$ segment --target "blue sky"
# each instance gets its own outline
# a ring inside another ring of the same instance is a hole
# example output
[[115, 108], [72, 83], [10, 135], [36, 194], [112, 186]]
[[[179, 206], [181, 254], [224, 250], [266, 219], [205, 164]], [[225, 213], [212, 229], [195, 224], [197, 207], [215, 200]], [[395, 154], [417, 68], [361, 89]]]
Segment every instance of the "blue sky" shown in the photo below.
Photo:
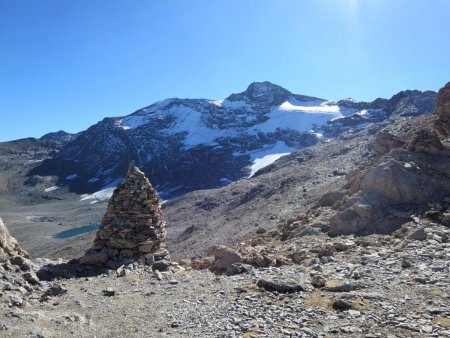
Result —
[[450, 0], [221, 0], [135, 0], [131, 1], [101, 0], [0, 0], [0, 141], [26, 137], [38, 137], [48, 132], [62, 129], [72, 132], [81, 131], [105, 117], [125, 115], [164, 98], [177, 97], [222, 99], [233, 92], [243, 92], [250, 82], [267, 80], [278, 84], [296, 93], [334, 99], [352, 97], [358, 100], [371, 100], [377, 97], [389, 97], [403, 89], [437, 90], [450, 80], [450, 19]]

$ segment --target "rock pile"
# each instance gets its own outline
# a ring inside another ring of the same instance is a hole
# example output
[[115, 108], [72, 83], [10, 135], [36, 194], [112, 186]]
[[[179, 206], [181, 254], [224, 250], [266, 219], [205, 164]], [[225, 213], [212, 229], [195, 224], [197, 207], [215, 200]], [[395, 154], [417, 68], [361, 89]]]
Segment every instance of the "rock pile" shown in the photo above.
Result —
[[133, 160], [129, 167], [127, 175], [123, 183], [116, 188], [109, 202], [107, 211], [103, 218], [101, 226], [97, 232], [93, 248], [87, 251], [85, 255], [79, 259], [79, 264], [90, 265], [106, 265], [112, 267], [117, 267], [125, 263], [135, 262], [144, 263], [151, 265], [167, 256], [165, 233], [165, 224], [159, 203], [160, 199], [147, 178], [135, 165]]

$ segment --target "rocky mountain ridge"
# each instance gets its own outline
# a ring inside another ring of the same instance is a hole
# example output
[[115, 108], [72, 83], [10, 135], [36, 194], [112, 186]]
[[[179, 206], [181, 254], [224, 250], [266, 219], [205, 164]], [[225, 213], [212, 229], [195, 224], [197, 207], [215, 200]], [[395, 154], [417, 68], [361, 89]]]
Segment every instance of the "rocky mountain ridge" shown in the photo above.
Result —
[[73, 134], [60, 130], [60, 131], [48, 133], [39, 138], [39, 140], [52, 141], [56, 142], [63, 143], [63, 144], [71, 141], [75, 139], [80, 134]]
[[215, 188], [254, 174], [258, 170], [281, 156], [303, 147], [315, 144], [321, 140], [340, 135], [343, 131], [370, 123], [379, 122], [392, 115], [415, 116], [433, 110], [435, 92], [404, 91], [387, 100], [380, 99], [367, 103], [350, 100], [332, 101], [294, 94], [279, 86], [266, 82], [251, 84], [244, 92], [231, 95], [223, 101], [200, 99], [167, 99], [144, 108], [128, 116], [105, 119], [70, 140], [59, 152], [30, 172], [30, 176], [58, 176], [58, 185], [68, 185], [72, 191], [79, 193], [95, 192], [109, 186], [117, 185], [130, 160], [136, 160], [137, 165], [145, 171], [164, 198], [170, 198], [193, 190]]

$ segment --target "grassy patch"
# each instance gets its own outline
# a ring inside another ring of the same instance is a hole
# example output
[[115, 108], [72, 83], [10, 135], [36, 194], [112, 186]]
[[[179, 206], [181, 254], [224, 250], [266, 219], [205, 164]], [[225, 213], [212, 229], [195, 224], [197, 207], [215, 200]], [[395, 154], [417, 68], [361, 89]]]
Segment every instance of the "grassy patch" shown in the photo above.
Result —
[[318, 290], [315, 290], [309, 297], [305, 299], [304, 304], [308, 306], [319, 308], [332, 309], [333, 297]]
[[441, 326], [445, 328], [450, 328], [450, 318], [439, 316], [432, 320], [433, 323]]
[[326, 287], [336, 287], [342, 284], [343, 282], [339, 280], [327, 280], [325, 284]]
[[[319, 290], [315, 290], [309, 297], [305, 299], [304, 304], [308, 306], [319, 308], [328, 309], [332, 309], [332, 305], [335, 297], [331, 294], [325, 293]], [[350, 300], [352, 303], [351, 309], [363, 312], [371, 309], [371, 304], [360, 297], [354, 296], [349, 295], [349, 296], [343, 298]]]
[[446, 297], [446, 293], [443, 291], [439, 289], [432, 289], [431, 291], [430, 289], [430, 294], [435, 298], [444, 298]]
[[132, 274], [125, 275], [127, 276], [122, 277], [122, 279], [128, 282], [139, 282], [144, 280], [145, 278], [139, 275], [131, 273]]
[[258, 329], [252, 328], [254, 329], [251, 329], [242, 335], [243, 338], [248, 338], [259, 337], [263, 332]]

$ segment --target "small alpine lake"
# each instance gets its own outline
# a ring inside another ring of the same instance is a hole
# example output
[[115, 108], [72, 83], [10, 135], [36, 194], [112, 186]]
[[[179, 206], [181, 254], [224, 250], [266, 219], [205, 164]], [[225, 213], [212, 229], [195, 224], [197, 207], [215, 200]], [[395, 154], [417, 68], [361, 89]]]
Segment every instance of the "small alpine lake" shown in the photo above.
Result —
[[99, 228], [99, 224], [89, 224], [87, 225], [70, 229], [62, 231], [57, 233], [52, 236], [54, 238], [60, 239], [64, 239], [80, 235], [82, 234], [91, 232], [96, 230]]

